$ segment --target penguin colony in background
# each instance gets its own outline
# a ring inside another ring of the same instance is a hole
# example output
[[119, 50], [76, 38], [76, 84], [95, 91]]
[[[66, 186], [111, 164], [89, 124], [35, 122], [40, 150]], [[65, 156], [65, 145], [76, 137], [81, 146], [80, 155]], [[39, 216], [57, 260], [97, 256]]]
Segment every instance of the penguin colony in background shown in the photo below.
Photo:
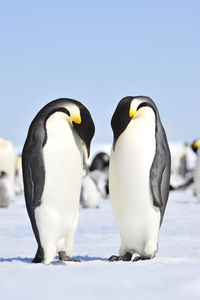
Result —
[[102, 171], [109, 167], [109, 159], [110, 159], [108, 154], [104, 152], [98, 152], [100, 153], [96, 154], [92, 162], [90, 167], [89, 168], [90, 172], [91, 171], [97, 170]]
[[82, 178], [83, 160], [82, 142], [86, 145], [89, 157], [90, 149], [90, 144], [94, 134], [95, 129], [94, 124], [89, 111], [83, 104], [75, 100], [62, 98], [51, 102], [41, 109], [32, 122], [30, 126], [27, 138], [23, 150], [22, 161], [25, 197], [27, 209], [38, 245], [38, 249], [33, 262], [37, 263], [42, 262], [48, 264], [52, 262], [57, 252], [60, 260], [69, 261], [78, 261], [72, 258], [74, 236], [78, 220], [78, 209]]
[[14, 190], [12, 184], [9, 179], [7, 173], [3, 171], [1, 171], [0, 174], [0, 207], [3, 208], [8, 207], [14, 198]]
[[193, 142], [192, 147], [193, 151], [196, 153], [197, 157], [196, 162], [196, 166], [194, 172], [194, 196], [197, 196], [195, 197], [200, 198], [200, 139], [198, 139]]
[[109, 156], [107, 153], [103, 152], [99, 152], [94, 158], [92, 161], [91, 165], [88, 167], [85, 161], [84, 166], [84, 171], [82, 185], [81, 189], [80, 202], [83, 208], [99, 208], [99, 203], [101, 198], [106, 199], [108, 196], [108, 172], [109, 160]]
[[119, 252], [119, 256], [114, 255], [109, 258], [110, 261], [116, 261], [121, 260], [126, 261], [130, 261], [134, 253], [140, 254], [134, 258], [134, 261], [147, 259], [151, 259], [155, 256], [158, 246], [158, 241], [159, 229], [162, 222], [168, 198], [169, 190], [171, 160], [170, 153], [166, 136], [164, 129], [160, 120], [159, 113], [155, 104], [150, 98], [141, 96], [139, 97], [125, 97], [119, 103], [115, 111], [111, 121], [114, 137], [112, 151], [110, 156], [109, 181], [110, 197], [115, 219], [121, 238], [121, 247]]
[[1, 137], [0, 138], [0, 207], [8, 207], [10, 203], [14, 200], [15, 192], [14, 193], [15, 185], [15, 153], [13, 145], [10, 141]]

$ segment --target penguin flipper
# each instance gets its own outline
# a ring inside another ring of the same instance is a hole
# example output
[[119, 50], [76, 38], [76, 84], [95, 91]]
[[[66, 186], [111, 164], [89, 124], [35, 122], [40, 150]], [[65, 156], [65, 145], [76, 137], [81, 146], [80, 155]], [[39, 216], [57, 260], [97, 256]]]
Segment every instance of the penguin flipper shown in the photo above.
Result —
[[31, 222], [34, 234], [38, 244], [38, 249], [34, 259], [33, 260], [34, 263], [38, 263], [44, 260], [44, 254], [43, 249], [41, 245], [39, 233], [36, 222], [35, 215], [35, 208], [40, 205], [41, 201], [42, 194], [44, 186], [45, 174], [44, 164], [42, 154], [42, 150], [38, 150], [41, 148], [36, 144], [34, 144], [29, 141], [27, 141], [24, 147], [22, 154], [23, 179], [24, 183], [24, 189], [26, 205], [27, 209]]
[[45, 175], [44, 163], [42, 155], [42, 148], [40, 152], [38, 149], [32, 149], [31, 152], [28, 157], [24, 167], [24, 175], [25, 191], [26, 201], [30, 204], [32, 208], [35, 208], [41, 204], [41, 200], [44, 187]]
[[35, 151], [30, 155], [29, 160], [28, 166], [30, 174], [30, 176], [32, 187], [32, 191], [31, 204], [33, 208], [35, 208], [41, 204], [41, 200], [44, 187], [45, 177], [45, 172], [44, 163], [43, 159], [41, 149], [41, 151]]
[[151, 188], [153, 199], [153, 204], [160, 209], [161, 215], [161, 223], [163, 217], [168, 198], [170, 183], [169, 185], [170, 179], [171, 161], [171, 157], [169, 148], [166, 136], [161, 124], [159, 125], [157, 130], [156, 145], [156, 152], [150, 173], [150, 180]]
[[40, 135], [40, 139], [37, 140], [33, 138], [28, 138], [25, 144], [22, 155], [22, 164], [23, 170], [24, 188], [27, 207], [28, 206], [33, 209], [40, 205], [45, 181], [45, 170], [43, 156], [43, 146], [45, 139], [45, 131], [40, 128], [38, 129], [35, 134]]

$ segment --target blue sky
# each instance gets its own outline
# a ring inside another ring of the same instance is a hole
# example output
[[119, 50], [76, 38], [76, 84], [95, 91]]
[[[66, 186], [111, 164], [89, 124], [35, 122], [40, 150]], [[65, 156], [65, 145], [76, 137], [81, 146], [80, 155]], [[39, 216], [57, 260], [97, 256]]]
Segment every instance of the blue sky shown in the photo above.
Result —
[[195, 138], [200, 136], [200, 98], [199, 94], [200, 82], [200, 1], [171, 1], [132, 0], [70, 1], [19, 1], [8, 1], [0, 1], [0, 135], [12, 140], [15, 145], [23, 145], [30, 123], [38, 111], [48, 102], [60, 97], [67, 97], [76, 99], [86, 104], [92, 114], [96, 127], [95, 143], [112, 142], [112, 135], [110, 121], [118, 101], [123, 97], [129, 95], [143, 95], [150, 96], [157, 104], [169, 141], [191, 141]]

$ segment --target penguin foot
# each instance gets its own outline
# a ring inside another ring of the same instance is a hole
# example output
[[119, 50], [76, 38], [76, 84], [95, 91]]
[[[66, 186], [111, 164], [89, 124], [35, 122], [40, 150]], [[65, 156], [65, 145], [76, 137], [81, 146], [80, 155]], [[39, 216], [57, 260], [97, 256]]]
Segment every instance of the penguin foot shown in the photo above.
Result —
[[112, 255], [112, 256], [108, 258], [108, 261], [112, 262], [115, 261], [119, 261], [120, 260], [120, 256]]
[[65, 251], [60, 251], [59, 254], [59, 259], [62, 261], [70, 261], [77, 262], [81, 262], [81, 260], [79, 259], [74, 258], [67, 256]]
[[130, 252], [125, 253], [123, 256], [119, 256], [113, 255], [109, 258], [107, 259], [111, 262], [116, 261], [131, 261], [132, 255]]
[[136, 256], [133, 260], [133, 262], [136, 262], [140, 260], [148, 260], [153, 258], [149, 256]]
[[63, 261], [59, 260], [57, 261], [52, 261], [51, 264], [54, 265], [66, 265]]

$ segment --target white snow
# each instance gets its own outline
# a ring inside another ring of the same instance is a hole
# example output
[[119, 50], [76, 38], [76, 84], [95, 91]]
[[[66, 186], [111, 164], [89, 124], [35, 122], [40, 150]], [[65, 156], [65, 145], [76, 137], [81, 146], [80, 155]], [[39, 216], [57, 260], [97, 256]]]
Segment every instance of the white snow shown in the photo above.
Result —
[[192, 299], [200, 299], [200, 202], [190, 195], [183, 192], [172, 192], [170, 197], [166, 213], [160, 234], [159, 250], [155, 259], [149, 261], [108, 263], [107, 258], [113, 254], [117, 254], [120, 244], [120, 239], [114, 223], [110, 200], [102, 200], [99, 209], [80, 209], [79, 223], [75, 241], [74, 256], [82, 259], [81, 263], [68, 262], [68, 263], [47, 265], [30, 263], [36, 251], [36, 243], [30, 225], [24, 202], [23, 196], [18, 196], [8, 208], [0, 209], [0, 298], [4, 300], [11, 299], [92, 299]]

